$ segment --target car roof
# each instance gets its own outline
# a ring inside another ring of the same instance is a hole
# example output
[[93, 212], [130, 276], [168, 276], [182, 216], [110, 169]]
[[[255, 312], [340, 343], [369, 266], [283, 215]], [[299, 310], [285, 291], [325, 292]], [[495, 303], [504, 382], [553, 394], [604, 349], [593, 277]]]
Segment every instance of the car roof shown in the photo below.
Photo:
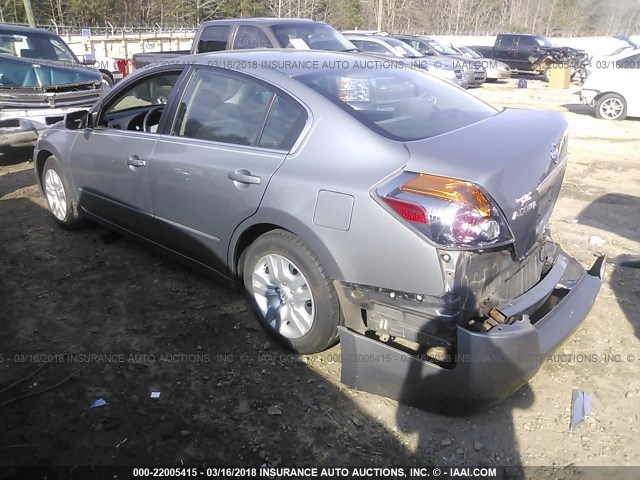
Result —
[[28, 34], [36, 34], [52, 36], [56, 36], [56, 34], [52, 32], [46, 30], [35, 28], [18, 25], [4, 24], [0, 24], [0, 33], [7, 34], [7, 33]]
[[320, 22], [308, 19], [290, 18], [280, 18], [258, 17], [254, 17], [250, 18], [240, 18], [228, 19], [212, 20], [203, 22], [203, 26], [227, 23], [257, 24], [275, 25], [307, 23], [308, 24], [324, 24], [324, 22]]
[[229, 70], [242, 70], [245, 65], [247, 71], [254, 71], [261, 68], [279, 72], [291, 77], [310, 71], [307, 67], [311, 62], [317, 62], [318, 70], [328, 63], [330, 69], [351, 69], [366, 57], [373, 57], [365, 53], [342, 52], [315, 50], [301, 50], [282, 48], [267, 48], [251, 50], [236, 50], [202, 53], [183, 57], [183, 64], [230, 66]]

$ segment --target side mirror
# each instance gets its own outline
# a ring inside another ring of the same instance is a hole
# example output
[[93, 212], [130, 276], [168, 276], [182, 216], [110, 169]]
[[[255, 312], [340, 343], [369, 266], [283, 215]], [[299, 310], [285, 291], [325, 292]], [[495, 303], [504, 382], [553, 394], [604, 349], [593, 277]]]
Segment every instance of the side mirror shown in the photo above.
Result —
[[82, 55], [80, 60], [83, 65], [92, 66], [97, 62], [96, 58], [94, 54], [86, 54]]
[[80, 129], [88, 127], [89, 112], [86, 110], [80, 110], [78, 111], [72, 112], [65, 115], [64, 122], [65, 128], [72, 130]]
[[427, 48], [425, 49], [424, 49], [422, 53], [425, 55], [429, 56], [433, 56], [437, 54], [436, 53], [435, 50]]

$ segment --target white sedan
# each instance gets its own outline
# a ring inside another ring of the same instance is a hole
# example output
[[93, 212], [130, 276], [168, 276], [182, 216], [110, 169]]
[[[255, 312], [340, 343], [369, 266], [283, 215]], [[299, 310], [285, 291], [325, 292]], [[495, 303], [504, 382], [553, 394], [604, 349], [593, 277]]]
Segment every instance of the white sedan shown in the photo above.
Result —
[[627, 117], [640, 117], [640, 92], [637, 87], [640, 82], [640, 45], [635, 48], [625, 49], [616, 54], [594, 60], [587, 73], [587, 78], [580, 93], [582, 103], [595, 107], [596, 117], [607, 120], [623, 120]]

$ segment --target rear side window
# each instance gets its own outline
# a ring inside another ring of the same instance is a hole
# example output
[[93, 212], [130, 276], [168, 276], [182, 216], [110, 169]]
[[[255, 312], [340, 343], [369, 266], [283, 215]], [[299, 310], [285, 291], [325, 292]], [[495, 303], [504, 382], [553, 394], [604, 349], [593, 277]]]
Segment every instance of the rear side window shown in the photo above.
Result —
[[512, 48], [514, 45], [516, 37], [513, 35], [502, 35], [498, 37], [499, 39], [499, 47], [504, 48]]
[[416, 70], [383, 68], [371, 69], [354, 69], [316, 71], [295, 77], [300, 81], [329, 99], [362, 123], [378, 133], [394, 140], [407, 141], [428, 138], [461, 128], [497, 114], [496, 110], [463, 90], [447, 82]]
[[228, 25], [215, 25], [204, 28], [199, 39], [197, 52], [199, 53], [226, 50], [230, 28]]
[[290, 150], [299, 136], [306, 122], [307, 117], [306, 112], [299, 104], [278, 94], [274, 99], [259, 142], [260, 147], [284, 150]]
[[180, 103], [172, 131], [173, 135], [205, 140], [241, 145], [253, 146], [257, 145], [266, 116], [274, 96], [274, 92], [258, 83], [213, 71], [197, 70], [193, 76]]
[[273, 48], [273, 45], [266, 35], [260, 28], [248, 25], [250, 26], [240, 26], [237, 31], [233, 47], [235, 49], [244, 49], [267, 48]]

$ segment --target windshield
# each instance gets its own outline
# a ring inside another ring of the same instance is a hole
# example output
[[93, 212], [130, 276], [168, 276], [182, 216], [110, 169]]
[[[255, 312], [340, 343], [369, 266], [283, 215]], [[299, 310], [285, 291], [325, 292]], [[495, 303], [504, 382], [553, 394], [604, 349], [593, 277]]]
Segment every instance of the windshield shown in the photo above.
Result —
[[305, 72], [294, 77], [335, 103], [366, 126], [382, 135], [395, 140], [406, 141], [428, 138], [461, 128], [494, 115], [497, 111], [463, 90], [431, 75], [414, 70], [398, 68], [352, 68], [348, 69], [332, 70], [317, 70], [310, 73]]
[[546, 37], [541, 35], [535, 37], [538, 42], [541, 45], [539, 46], [554, 47], [553, 43]]
[[460, 51], [466, 56], [472, 58], [482, 58], [482, 57], [479, 53], [472, 49], [467, 47], [459, 47]]
[[272, 27], [281, 45], [288, 48], [338, 51], [358, 51], [354, 45], [335, 29], [326, 24], [320, 23], [294, 23], [290, 24], [275, 25]]
[[451, 48], [444, 45], [433, 39], [432, 39], [427, 40], [427, 41], [431, 47], [432, 47], [439, 53], [446, 55], [457, 55], [458, 53], [454, 50]]
[[417, 58], [425, 56], [417, 50], [411, 46], [400, 40], [392, 38], [386, 38], [384, 39], [398, 54], [398, 56], [409, 58]]
[[57, 37], [51, 35], [15, 33], [4, 33], [0, 35], [0, 54], [17, 57], [77, 63], [79, 63], [71, 51], [63, 41]]

